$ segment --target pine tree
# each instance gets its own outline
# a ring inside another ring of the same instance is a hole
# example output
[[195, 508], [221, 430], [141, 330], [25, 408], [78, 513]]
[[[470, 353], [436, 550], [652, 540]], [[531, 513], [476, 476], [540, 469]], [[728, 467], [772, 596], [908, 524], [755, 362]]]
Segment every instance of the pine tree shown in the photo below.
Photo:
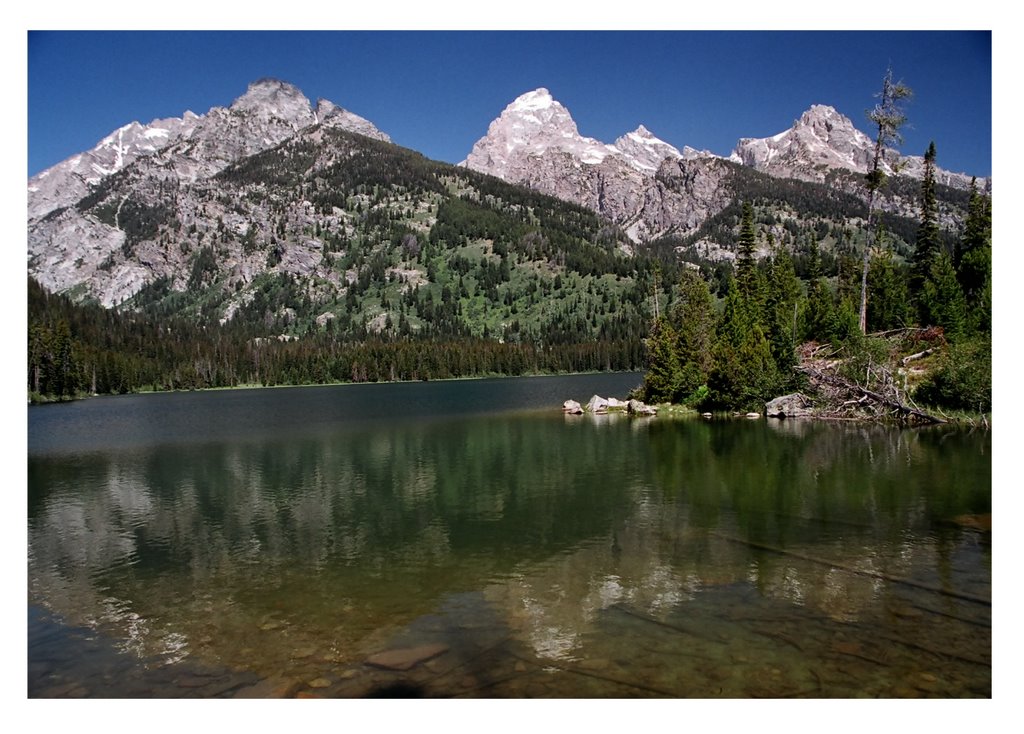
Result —
[[924, 323], [943, 327], [948, 339], [955, 340], [964, 334], [967, 324], [967, 305], [958, 281], [951, 257], [941, 250], [932, 262], [932, 266], [922, 288], [921, 301], [922, 312], [924, 316]]
[[708, 403], [715, 407], [734, 409], [760, 408], [782, 384], [771, 350], [771, 346], [760, 324], [735, 280], [730, 279], [723, 312], [718, 327], [718, 338], [714, 351], [715, 361], [708, 377]]
[[681, 273], [678, 298], [671, 311], [671, 321], [675, 328], [677, 336], [677, 353], [681, 367], [680, 397], [685, 398], [705, 384], [713, 364], [713, 352], [715, 337], [715, 317], [713, 301], [707, 282], [695, 271], [687, 269]]
[[963, 235], [957, 247], [957, 277], [963, 291], [969, 314], [969, 325], [975, 330], [986, 331], [991, 330], [991, 243], [992, 235], [991, 212], [991, 203], [988, 197], [982, 195], [977, 191], [976, 182], [972, 180], [971, 192], [967, 218]]
[[902, 269], [893, 259], [890, 252], [884, 251], [871, 261], [869, 279], [868, 324], [870, 331], [879, 331], [907, 326], [911, 321], [907, 285]]
[[766, 316], [768, 327], [768, 334], [772, 355], [780, 374], [789, 375], [796, 362], [796, 322], [800, 290], [800, 285], [795, 273], [793, 262], [787, 251], [780, 246], [776, 250], [771, 259], [768, 266], [766, 306]]
[[875, 201], [877, 193], [886, 178], [881, 167], [886, 146], [902, 141], [899, 131], [906, 121], [906, 117], [901, 108], [901, 102], [912, 95], [911, 89], [901, 82], [894, 82], [891, 67], [884, 77], [882, 90], [879, 95], [880, 101], [868, 115], [869, 120], [876, 125], [877, 131], [871, 169], [867, 175], [868, 201], [868, 214], [867, 223], [868, 237], [863, 254], [859, 324], [861, 333], [867, 333], [867, 285], [874, 232]]
[[648, 337], [645, 341], [647, 359], [643, 387], [644, 400], [648, 402], [670, 402], [676, 400], [680, 389], [682, 378], [679, 360], [676, 350], [677, 336], [668, 320], [664, 317], [659, 317], [653, 323]]
[[941, 248], [940, 235], [935, 187], [935, 171], [936, 149], [932, 141], [924, 157], [925, 167], [921, 193], [921, 217], [911, 269], [910, 284], [910, 292], [915, 299], [920, 296], [923, 286], [929, 275], [934, 260]]
[[753, 219], [753, 209], [749, 202], [744, 202], [742, 209], [742, 215], [738, 245], [738, 251], [736, 263], [736, 280], [740, 293], [747, 302], [753, 314], [759, 319], [761, 315], [764, 298], [764, 286], [762, 276], [758, 268], [755, 256], [756, 246], [756, 232]]

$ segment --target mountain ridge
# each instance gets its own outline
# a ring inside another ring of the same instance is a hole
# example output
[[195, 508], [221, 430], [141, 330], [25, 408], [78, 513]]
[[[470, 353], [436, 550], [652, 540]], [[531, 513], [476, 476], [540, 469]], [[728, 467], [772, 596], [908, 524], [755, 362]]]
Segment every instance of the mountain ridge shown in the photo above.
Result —
[[[29, 179], [28, 272], [48, 289], [117, 306], [164, 279], [175, 293], [219, 285], [218, 318], [232, 318], [268, 274], [307, 279], [310, 299], [344, 292], [364, 276], [365, 260], [351, 253], [374, 243], [385, 249], [404, 241], [402, 231], [419, 239], [453, 233], [440, 214], [460, 209], [452, 200], [494, 186], [481, 180], [470, 183], [458, 172], [477, 169], [430, 162], [397, 146], [371, 122], [322, 98], [314, 105], [297, 87], [273, 78], [254, 81], [230, 106], [119, 128], [89, 150]], [[570, 114], [544, 87], [517, 97], [492, 124], [495, 135], [474, 147], [475, 158], [500, 167], [516, 184], [600, 214], [607, 223], [599, 240], [621, 253], [634, 254], [661, 237], [689, 238], [733, 204], [740, 190], [771, 190], [765, 183], [739, 182], [740, 163], [708, 152], [667, 144], [642, 125], [609, 144], [582, 136]], [[418, 284], [439, 282], [422, 266], [388, 252], [390, 270], [375, 268], [374, 277], [401, 277]], [[905, 217], [916, 211], [916, 195], [905, 186], [884, 205]], [[530, 258], [551, 250], [543, 232], [522, 232]], [[704, 243], [703, 252], [728, 257], [731, 237]], [[859, 185], [852, 173], [834, 185], [844, 196], [855, 195]], [[382, 160], [430, 172], [377, 171]], [[767, 157], [770, 164], [786, 159], [788, 149]], [[769, 165], [757, 175], [769, 178], [781, 169]], [[940, 212], [944, 222], [954, 222], [957, 215], [953, 210]], [[846, 129], [838, 117], [830, 123], [837, 134]], [[470, 227], [486, 242], [488, 228]], [[492, 216], [486, 207], [473, 210], [486, 219]], [[374, 240], [390, 232], [391, 245]], [[770, 142], [785, 143], [783, 133]]]
[[[182, 158], [192, 159], [191, 164], [177, 166], [189, 177], [194, 178], [212, 175], [239, 158], [276, 145], [299, 130], [312, 124], [323, 123], [386, 141], [391, 139], [367, 120], [327, 100], [319, 99], [315, 108], [297, 87], [281, 80], [265, 77], [249, 84], [247, 90], [227, 107], [215, 106], [200, 116], [187, 109], [180, 118], [160, 118], [144, 125], [134, 120], [102, 138], [92, 149], [78, 153], [31, 177], [28, 182], [28, 220], [39, 219], [60, 208], [70, 206], [89, 193], [90, 189], [140, 158], [174, 153], [175, 147], [194, 146]], [[216, 142], [227, 130], [233, 133], [235, 149], [226, 150]], [[255, 115], [256, 121], [245, 119]]]

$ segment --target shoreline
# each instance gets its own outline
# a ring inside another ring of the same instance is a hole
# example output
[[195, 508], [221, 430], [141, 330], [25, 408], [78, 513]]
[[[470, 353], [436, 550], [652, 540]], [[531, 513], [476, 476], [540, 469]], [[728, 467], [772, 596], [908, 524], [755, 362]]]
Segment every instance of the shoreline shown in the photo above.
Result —
[[260, 384], [243, 384], [232, 386], [227, 386], [165, 390], [142, 390], [124, 393], [104, 393], [34, 401], [29, 395], [29, 406], [37, 406], [67, 403], [97, 398], [190, 393], [295, 388], [332, 387], [374, 385], [390, 385], [492, 380], [493, 379], [516, 379], [550, 377], [566, 377], [596, 375], [617, 375], [636, 374], [642, 376], [642, 371], [638, 370], [605, 371], [596, 370], [581, 372], [535, 372], [517, 375], [503, 374], [491, 374], [412, 380], [395, 380], [358, 382], [346, 381], [319, 383], [281, 384], [268, 385]]

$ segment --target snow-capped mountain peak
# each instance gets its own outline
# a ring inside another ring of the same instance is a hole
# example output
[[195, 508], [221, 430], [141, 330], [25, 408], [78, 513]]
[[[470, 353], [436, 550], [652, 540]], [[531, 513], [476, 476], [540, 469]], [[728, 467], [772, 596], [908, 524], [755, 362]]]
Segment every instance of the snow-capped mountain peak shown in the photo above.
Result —
[[[829, 170], [844, 169], [865, 175], [873, 164], [875, 142], [867, 135], [856, 128], [851, 120], [830, 105], [814, 104], [803, 113], [790, 128], [767, 138], [745, 138], [740, 140], [730, 157], [732, 161], [778, 176], [788, 176], [821, 182]], [[895, 150], [888, 149], [883, 152], [882, 169], [888, 175], [898, 174], [918, 178], [923, 176], [923, 162], [919, 156], [903, 156]], [[936, 176], [941, 183], [965, 189], [970, 185], [971, 177], [964, 174], [952, 173], [937, 167]], [[979, 182], [983, 189], [988, 181]]]
[[820, 178], [824, 169], [843, 168], [864, 174], [871, 165], [874, 147], [872, 141], [854, 126], [851, 120], [828, 105], [814, 104], [789, 128], [770, 137], [741, 139], [730, 157], [734, 161], [765, 171], [772, 169], [804, 177]]
[[665, 159], [672, 158], [678, 159], [684, 157], [677, 148], [653, 135], [642, 123], [637, 129], [620, 137], [615, 141], [614, 146], [626, 159], [630, 164], [642, 171], [654, 173]]
[[515, 100], [509, 105], [508, 109], [522, 112], [524, 111], [548, 109], [557, 104], [550, 93], [548, 89], [542, 87], [522, 95]]
[[499, 117], [490, 123], [486, 136], [478, 140], [462, 165], [513, 181], [517, 180], [516, 170], [522, 167], [529, 158], [551, 153], [566, 153], [584, 164], [596, 164], [618, 151], [613, 147], [579, 134], [576, 123], [566, 108], [554, 98], [546, 88], [539, 88], [519, 96], [504, 109]]

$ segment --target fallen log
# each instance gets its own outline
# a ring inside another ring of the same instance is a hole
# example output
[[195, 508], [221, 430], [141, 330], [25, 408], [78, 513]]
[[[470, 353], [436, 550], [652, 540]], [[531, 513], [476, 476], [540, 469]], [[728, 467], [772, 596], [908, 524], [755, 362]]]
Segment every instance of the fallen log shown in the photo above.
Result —
[[918, 359], [922, 359], [929, 356], [935, 352], [937, 348], [929, 348], [920, 352], [912, 354], [902, 358], [900, 362], [902, 366], [906, 366], [910, 362]]
[[930, 414], [895, 399], [889, 398], [859, 385], [837, 375], [823, 372], [807, 365], [803, 365], [795, 368], [812, 379], [847, 391], [854, 394], [858, 393], [876, 403], [892, 410], [906, 420], [912, 417], [926, 423], [941, 424], [948, 423], [946, 419]]

